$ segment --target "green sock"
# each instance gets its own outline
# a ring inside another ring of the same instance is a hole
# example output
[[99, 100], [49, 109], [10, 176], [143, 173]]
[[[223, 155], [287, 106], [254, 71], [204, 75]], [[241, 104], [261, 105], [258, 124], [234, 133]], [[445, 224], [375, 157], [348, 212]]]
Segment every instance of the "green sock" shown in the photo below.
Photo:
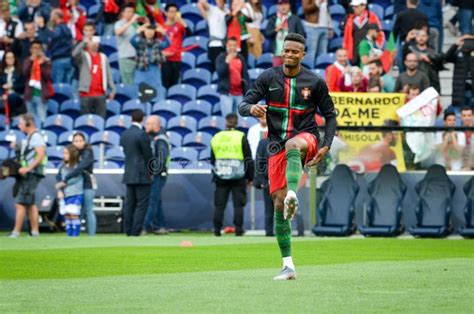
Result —
[[277, 241], [281, 252], [282, 257], [286, 257], [291, 256], [291, 225], [290, 220], [284, 220], [283, 212], [275, 211], [275, 229]]
[[299, 181], [300, 183], [302, 169], [301, 154], [300, 150], [295, 149], [291, 149], [286, 151], [286, 155], [287, 161], [286, 171], [287, 189], [292, 191], [297, 192]]

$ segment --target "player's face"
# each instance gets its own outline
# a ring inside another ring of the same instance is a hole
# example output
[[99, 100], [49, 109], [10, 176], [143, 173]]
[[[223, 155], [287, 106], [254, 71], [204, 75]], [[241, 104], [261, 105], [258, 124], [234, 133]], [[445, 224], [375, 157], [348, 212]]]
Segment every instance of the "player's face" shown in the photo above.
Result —
[[301, 62], [301, 61], [304, 57], [305, 54], [304, 49], [304, 45], [298, 42], [292, 41], [285, 41], [282, 53], [283, 64], [288, 68], [294, 68], [298, 66]]
[[471, 126], [473, 122], [473, 111], [471, 110], [462, 110], [461, 113], [461, 119], [464, 126]]

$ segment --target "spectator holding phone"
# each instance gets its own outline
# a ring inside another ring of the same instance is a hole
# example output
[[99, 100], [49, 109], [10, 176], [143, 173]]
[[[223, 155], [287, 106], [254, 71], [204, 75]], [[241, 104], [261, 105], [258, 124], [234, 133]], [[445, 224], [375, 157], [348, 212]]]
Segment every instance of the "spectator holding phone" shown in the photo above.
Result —
[[[459, 171], [462, 169], [463, 161], [462, 157], [466, 142], [465, 134], [463, 132], [449, 131], [444, 132], [438, 132], [435, 137], [435, 143], [436, 147], [435, 154], [435, 162], [446, 167], [447, 170], [455, 171]], [[444, 123], [446, 127], [456, 127], [456, 116], [454, 112], [445, 112], [444, 119]]]
[[146, 18], [141, 17], [135, 14], [135, 9], [133, 5], [127, 5], [122, 10], [120, 20], [115, 23], [114, 28], [116, 39], [119, 58], [119, 67], [122, 84], [133, 85], [136, 65], [136, 51], [131, 43], [131, 39], [135, 36], [138, 22], [144, 23]]

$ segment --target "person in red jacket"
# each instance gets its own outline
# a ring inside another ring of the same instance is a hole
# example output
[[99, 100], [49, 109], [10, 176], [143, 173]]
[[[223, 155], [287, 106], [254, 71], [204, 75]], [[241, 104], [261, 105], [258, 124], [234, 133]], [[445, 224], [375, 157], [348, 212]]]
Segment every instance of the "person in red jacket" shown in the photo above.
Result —
[[[359, 64], [360, 62], [358, 49], [359, 43], [367, 36], [367, 29], [369, 24], [378, 24], [379, 29], [383, 29], [381, 23], [378, 17], [367, 9], [367, 0], [352, 0], [350, 4], [354, 13], [349, 14], [346, 21], [344, 29], [343, 47], [348, 50], [349, 59], [352, 64]], [[379, 32], [376, 42], [378, 46], [383, 47], [385, 36], [383, 32]]]
[[70, 30], [75, 41], [78, 42], [82, 41], [83, 37], [83, 29], [87, 19], [87, 14], [82, 8], [78, 6], [80, 0], [60, 0], [60, 8], [64, 15], [64, 21]]
[[350, 73], [350, 67], [348, 61], [348, 53], [346, 49], [342, 48], [336, 51], [336, 61], [330, 66], [326, 69], [325, 75], [325, 79], [328, 86], [328, 90], [331, 92], [340, 92], [339, 83], [339, 79], [344, 76], [344, 73]]

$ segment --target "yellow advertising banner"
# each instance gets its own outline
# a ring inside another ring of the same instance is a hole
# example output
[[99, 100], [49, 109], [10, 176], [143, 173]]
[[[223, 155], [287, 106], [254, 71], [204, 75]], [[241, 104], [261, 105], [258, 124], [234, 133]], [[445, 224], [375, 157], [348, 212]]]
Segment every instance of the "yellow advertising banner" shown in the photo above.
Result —
[[[403, 154], [402, 135], [392, 132], [367, 132], [339, 131], [338, 138], [344, 148], [339, 151], [337, 155], [337, 162], [348, 164], [353, 168], [365, 172], [378, 172], [383, 165], [388, 163], [396, 166], [399, 172], [406, 171], [405, 163]], [[343, 126], [392, 126], [399, 125], [399, 119], [396, 110], [405, 104], [405, 94], [393, 93], [330, 93], [336, 109], [338, 125]]]

